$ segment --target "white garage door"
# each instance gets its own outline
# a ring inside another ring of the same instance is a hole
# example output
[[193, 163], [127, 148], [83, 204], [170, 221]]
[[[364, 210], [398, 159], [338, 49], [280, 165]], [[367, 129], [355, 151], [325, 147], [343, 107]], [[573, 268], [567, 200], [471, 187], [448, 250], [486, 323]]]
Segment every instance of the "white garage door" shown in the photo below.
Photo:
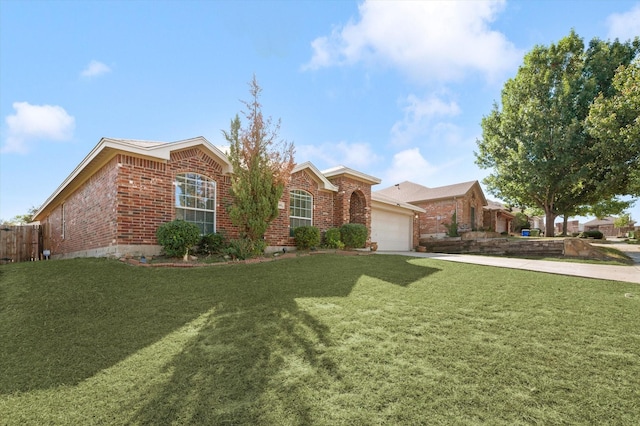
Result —
[[413, 215], [402, 214], [390, 211], [377, 209], [372, 209], [371, 228], [371, 242], [378, 242], [378, 250], [391, 251], [404, 251], [411, 250], [412, 240], [412, 221]]

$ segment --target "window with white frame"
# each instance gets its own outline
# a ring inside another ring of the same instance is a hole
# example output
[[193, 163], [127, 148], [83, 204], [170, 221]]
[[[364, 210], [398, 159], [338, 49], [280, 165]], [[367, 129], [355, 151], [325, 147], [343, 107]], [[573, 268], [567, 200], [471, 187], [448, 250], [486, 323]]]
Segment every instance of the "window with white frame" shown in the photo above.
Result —
[[200, 229], [202, 235], [214, 233], [216, 228], [216, 185], [215, 181], [197, 173], [185, 173], [176, 175], [175, 188], [175, 197], [176, 219], [184, 220], [188, 222], [196, 224]]
[[293, 235], [293, 230], [298, 227], [303, 226], [312, 226], [313, 200], [312, 196], [308, 192], [300, 190], [292, 190], [290, 193], [290, 235]]

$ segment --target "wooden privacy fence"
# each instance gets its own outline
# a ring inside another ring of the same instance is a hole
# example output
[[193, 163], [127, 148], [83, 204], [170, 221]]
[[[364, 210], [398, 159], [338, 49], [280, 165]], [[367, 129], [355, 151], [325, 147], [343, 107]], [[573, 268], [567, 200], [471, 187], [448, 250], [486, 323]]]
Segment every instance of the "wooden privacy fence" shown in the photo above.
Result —
[[10, 226], [0, 225], [0, 264], [11, 262], [20, 262], [38, 260], [42, 258], [43, 246], [43, 227], [39, 225]]

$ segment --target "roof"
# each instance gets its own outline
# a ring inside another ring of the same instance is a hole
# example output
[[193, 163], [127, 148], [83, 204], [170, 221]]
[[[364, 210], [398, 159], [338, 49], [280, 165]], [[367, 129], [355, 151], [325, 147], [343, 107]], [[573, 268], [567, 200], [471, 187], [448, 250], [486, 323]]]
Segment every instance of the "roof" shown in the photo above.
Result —
[[[600, 219], [594, 219], [583, 224], [586, 226], [600, 226], [613, 225], [615, 220], [618, 218], [610, 216]], [[635, 221], [631, 220], [629, 224], [635, 224]]]
[[321, 172], [325, 177], [329, 178], [338, 176], [345, 175], [352, 178], [372, 185], [374, 184], [378, 184], [382, 181], [380, 179], [366, 174], [341, 165], [325, 170]]
[[424, 209], [408, 203], [402, 202], [398, 200], [386, 196], [377, 192], [373, 192], [371, 196], [372, 201], [388, 205], [402, 208], [418, 212], [424, 213], [425, 211]]
[[306, 162], [295, 166], [291, 172], [291, 174], [295, 173], [300, 171], [307, 170], [315, 177], [316, 181], [322, 185], [322, 189], [338, 192], [338, 187], [334, 185], [309, 161]]
[[487, 201], [481, 189], [477, 180], [433, 188], [426, 187], [422, 185], [407, 181], [402, 182], [393, 186], [375, 192], [377, 193], [401, 201], [409, 203], [415, 203], [423, 201], [429, 201], [460, 197], [466, 195], [476, 184], [483, 199], [483, 205], [487, 205]]
[[232, 166], [225, 154], [200, 135], [199, 137], [173, 142], [146, 141], [129, 139], [101, 138], [99, 142], [44, 203], [34, 216], [34, 220], [39, 220], [41, 216], [54, 207], [56, 200], [63, 200], [66, 196], [74, 191], [97, 171], [119, 153], [129, 153], [155, 160], [169, 161], [171, 152], [183, 150], [197, 146], [204, 148], [210, 155], [222, 164], [223, 173], [232, 173]]

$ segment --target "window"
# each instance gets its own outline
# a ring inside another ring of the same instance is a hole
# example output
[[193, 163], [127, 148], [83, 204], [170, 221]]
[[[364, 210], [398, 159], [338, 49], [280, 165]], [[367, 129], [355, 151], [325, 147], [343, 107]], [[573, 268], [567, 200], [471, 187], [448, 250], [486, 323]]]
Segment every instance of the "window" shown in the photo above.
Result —
[[300, 190], [294, 190], [290, 192], [290, 235], [293, 236], [293, 232], [296, 227], [305, 226], [312, 226], [313, 197], [308, 193]]
[[65, 206], [64, 202], [61, 206], [61, 239], [65, 240], [66, 228], [65, 207]]
[[215, 232], [216, 182], [204, 176], [193, 173], [177, 174], [175, 184], [175, 197], [176, 219], [180, 219], [197, 225], [203, 235]]
[[470, 208], [470, 219], [472, 230], [475, 231], [476, 229], [476, 213], [475, 208], [476, 207], [472, 206]]

